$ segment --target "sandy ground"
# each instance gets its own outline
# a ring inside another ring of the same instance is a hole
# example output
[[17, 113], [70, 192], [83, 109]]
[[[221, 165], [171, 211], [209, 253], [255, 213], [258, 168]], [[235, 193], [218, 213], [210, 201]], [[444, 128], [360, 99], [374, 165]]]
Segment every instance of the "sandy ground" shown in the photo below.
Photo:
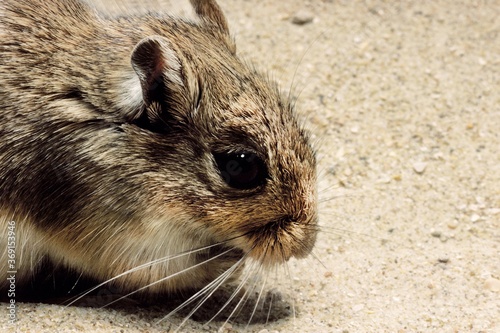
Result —
[[[455, 0], [396, 2], [377, 0], [356, 1], [338, 0], [322, 1], [220, 0], [236, 38], [240, 54], [271, 74], [285, 90], [293, 87], [298, 98], [297, 108], [313, 131], [318, 146], [321, 198], [321, 234], [313, 255], [306, 260], [290, 262], [282, 272], [268, 272], [275, 281], [266, 286], [274, 298], [269, 321], [247, 325], [242, 321], [233, 321], [221, 330], [229, 332], [500, 332], [500, 2]], [[169, 332], [183, 317], [157, 323], [168, 311], [162, 306], [128, 305], [108, 308], [68, 307], [46, 304], [18, 304], [16, 327], [8, 325], [6, 305], [1, 306], [0, 332]], [[220, 321], [207, 324], [202, 320], [187, 320], [181, 332], [215, 332], [223, 325]], [[294, 17], [313, 21], [302, 25], [292, 23]]]

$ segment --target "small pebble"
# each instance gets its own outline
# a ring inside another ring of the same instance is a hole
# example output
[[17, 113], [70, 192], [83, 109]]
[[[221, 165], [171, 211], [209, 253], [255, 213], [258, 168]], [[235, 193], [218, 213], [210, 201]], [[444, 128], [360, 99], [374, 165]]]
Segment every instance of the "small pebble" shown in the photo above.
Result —
[[442, 235], [443, 234], [439, 231], [432, 231], [431, 234], [431, 236], [438, 238], [440, 238]]
[[484, 286], [485, 289], [493, 291], [498, 292], [500, 291], [500, 279], [490, 278], [486, 280]]
[[417, 174], [421, 174], [425, 171], [427, 164], [426, 162], [416, 162], [413, 164], [413, 168], [414, 170]]
[[314, 20], [314, 14], [311, 12], [307, 10], [303, 9], [296, 12], [292, 18], [292, 23], [298, 25], [304, 25], [310, 23]]
[[358, 305], [354, 305], [352, 308], [352, 309], [354, 312], [358, 312], [364, 309], [365, 305], [363, 304], [356, 304]]
[[480, 217], [478, 214], [473, 214], [470, 219], [472, 223], [479, 221]]
[[377, 179], [376, 183], [377, 182], [379, 184], [387, 184], [391, 183], [392, 179], [390, 176], [386, 175], [382, 175], [381, 178]]
[[457, 228], [459, 224], [458, 220], [455, 219], [455, 220], [449, 222], [447, 225], [449, 229], [455, 229]]
[[225, 323], [222, 327], [220, 327], [218, 331], [219, 333], [223, 333], [232, 331], [233, 325], [229, 323]]
[[442, 258], [438, 258], [438, 262], [441, 263], [445, 263], [445, 264], [449, 262], [449, 258], [443, 257]]
[[500, 214], [500, 208], [489, 208], [491, 209], [487, 209], [486, 212], [487, 214], [491, 215], [495, 215]]
[[87, 330], [86, 329], [83, 325], [79, 323], [75, 323], [74, 326], [77, 330], [83, 331]]
[[54, 323], [48, 318], [44, 320], [43, 319], [43, 323], [44, 323], [46, 327], [53, 327], [54, 325]]
[[333, 273], [330, 271], [326, 272], [325, 271], [324, 276], [325, 278], [329, 278], [333, 276]]

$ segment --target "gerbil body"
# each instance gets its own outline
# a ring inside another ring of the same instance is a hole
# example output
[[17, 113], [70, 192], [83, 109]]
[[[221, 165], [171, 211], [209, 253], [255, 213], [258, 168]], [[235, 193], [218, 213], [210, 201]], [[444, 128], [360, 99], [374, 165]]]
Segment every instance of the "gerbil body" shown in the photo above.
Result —
[[[280, 264], [292, 257], [304, 257], [313, 248], [317, 230], [315, 157], [306, 134], [297, 122], [290, 104], [266, 78], [238, 59], [224, 16], [214, 1], [192, 1], [198, 19], [191, 21], [151, 15], [107, 18], [77, 0], [1, 0], [0, 6], [0, 276], [5, 289], [7, 271], [17, 271], [16, 280], [19, 285], [34, 279], [42, 263], [47, 261], [102, 281], [110, 279], [128, 270], [161, 258], [177, 256], [125, 275], [116, 281], [128, 290], [135, 290], [166, 277], [173, 277], [147, 288], [147, 292], [168, 292], [205, 286], [242, 258], [252, 258], [266, 265]], [[8, 267], [9, 222], [15, 226], [15, 265]]]

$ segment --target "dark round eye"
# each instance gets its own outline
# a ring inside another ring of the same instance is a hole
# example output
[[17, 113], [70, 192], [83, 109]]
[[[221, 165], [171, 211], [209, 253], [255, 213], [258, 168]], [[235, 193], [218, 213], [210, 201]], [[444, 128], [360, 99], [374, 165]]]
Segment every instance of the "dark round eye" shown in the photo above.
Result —
[[236, 153], [213, 153], [218, 168], [224, 181], [230, 186], [237, 189], [251, 189], [259, 186], [263, 184], [268, 176], [265, 164], [256, 154], [248, 152], [240, 152]]

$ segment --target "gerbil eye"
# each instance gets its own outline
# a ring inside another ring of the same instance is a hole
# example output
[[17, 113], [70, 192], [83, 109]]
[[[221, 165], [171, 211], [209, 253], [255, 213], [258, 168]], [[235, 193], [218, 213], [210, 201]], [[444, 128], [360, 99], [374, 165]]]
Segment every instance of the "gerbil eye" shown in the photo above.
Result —
[[251, 189], [263, 184], [268, 176], [266, 167], [263, 161], [256, 154], [247, 152], [239, 152], [237, 153], [214, 153], [215, 160], [220, 171], [222, 177], [227, 184], [232, 187], [238, 189]]

